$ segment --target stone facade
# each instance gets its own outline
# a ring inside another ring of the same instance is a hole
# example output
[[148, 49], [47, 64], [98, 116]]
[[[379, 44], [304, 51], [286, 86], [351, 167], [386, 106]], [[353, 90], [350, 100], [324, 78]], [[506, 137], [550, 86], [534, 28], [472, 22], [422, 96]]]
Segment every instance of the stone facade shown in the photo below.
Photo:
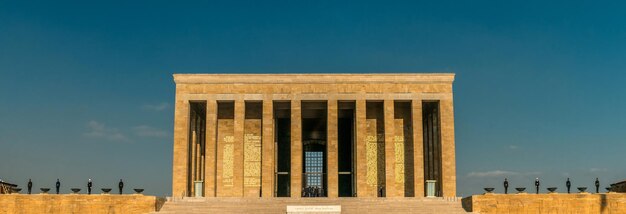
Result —
[[131, 214], [148, 213], [158, 211], [165, 201], [154, 196], [146, 196], [137, 194], [129, 195], [116, 195], [100, 194], [96, 195], [70, 194], [63, 194], [59, 195], [53, 194], [35, 194], [31, 195], [21, 194], [5, 194], [0, 196], [0, 214], [11, 214], [16, 213], [29, 214], [50, 213], [48, 214], [75, 213], [90, 213], [95, 214], [126, 213]]
[[469, 197], [463, 199], [462, 203], [466, 211], [485, 214], [492, 213], [508, 213], [512, 214], [523, 213], [553, 213], [557, 214], [564, 213], [579, 213], [583, 214], [592, 213], [626, 213], [626, 194], [620, 193], [593, 194], [587, 193], [566, 194], [560, 193], [552, 193], [550, 194], [492, 194], [476, 195]]
[[[323, 196], [332, 198], [349, 191], [357, 197], [424, 197], [425, 179], [437, 179], [437, 197], [455, 197], [456, 191], [453, 94], [452, 87], [455, 74], [174, 74], [176, 86], [172, 196], [177, 197], [193, 196], [214, 197], [278, 197], [280, 185], [288, 185], [288, 197], [302, 197], [305, 186], [315, 177], [309, 174], [304, 154], [313, 144], [323, 145], [323, 182]], [[290, 158], [287, 184], [279, 179], [278, 166], [281, 158]], [[434, 117], [429, 124], [422, 121], [424, 102], [435, 103]], [[339, 158], [349, 156], [352, 161], [352, 169], [343, 173], [339, 168]], [[310, 118], [320, 122], [315, 124], [324, 136], [314, 131], [304, 130], [305, 124], [314, 123]], [[276, 143], [283, 132], [287, 132], [289, 145]], [[283, 157], [277, 154], [284, 146], [288, 147], [289, 157]], [[351, 140], [339, 139], [339, 135], [345, 136], [348, 132], [352, 133]], [[352, 151], [352, 155], [339, 152], [339, 147]], [[279, 117], [281, 122], [288, 121], [289, 128], [279, 125]], [[352, 126], [342, 122], [347, 119], [352, 121]], [[351, 147], [340, 147], [347, 143], [352, 143]], [[346, 128], [339, 132], [339, 123]], [[312, 136], [322, 140], [311, 140]], [[349, 182], [346, 176], [352, 176]]]

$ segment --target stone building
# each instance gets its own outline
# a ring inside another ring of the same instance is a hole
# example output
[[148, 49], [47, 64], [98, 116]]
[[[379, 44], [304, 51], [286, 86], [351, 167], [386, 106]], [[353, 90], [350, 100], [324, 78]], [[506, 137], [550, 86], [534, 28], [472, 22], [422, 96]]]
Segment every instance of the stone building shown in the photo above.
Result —
[[173, 74], [176, 87], [172, 195], [176, 197], [322, 197], [423, 197], [429, 194], [439, 197], [454, 197], [456, 193], [453, 93], [454, 74], [428, 74], [407, 73], [403, 74]]

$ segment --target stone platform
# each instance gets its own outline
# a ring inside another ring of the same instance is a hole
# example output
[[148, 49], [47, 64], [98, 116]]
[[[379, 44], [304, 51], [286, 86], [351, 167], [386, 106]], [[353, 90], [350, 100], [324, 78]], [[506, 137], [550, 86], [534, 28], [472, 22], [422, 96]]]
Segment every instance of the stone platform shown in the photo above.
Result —
[[49, 214], [64, 213], [78, 213], [101, 214], [117, 213], [132, 214], [148, 213], [156, 211], [162, 206], [164, 199], [153, 196], [149, 196], [137, 194], [118, 195], [108, 194], [94, 194], [90, 195], [78, 194], [34, 194], [30, 195], [26, 194], [0, 194], [0, 214], [12, 214], [16, 213], [23, 214], [37, 214], [44, 213]]
[[168, 200], [159, 212], [154, 214], [182, 213], [287, 213], [287, 206], [341, 206], [341, 214], [355, 213], [359, 214], [370, 213], [444, 213], [448, 214], [461, 213], [466, 213], [462, 208], [460, 200], [456, 198], [442, 199], [444, 198], [335, 198], [181, 198], [168, 198]]
[[604, 213], [626, 213], [626, 193], [604, 193], [600, 194], [580, 193], [574, 193], [570, 194], [562, 193], [540, 194], [530, 194], [524, 193], [522, 194], [493, 194], [475, 195], [462, 199], [463, 206], [467, 210], [478, 213], [507, 213], [511, 214], [524, 213], [552, 213], [556, 214], [575, 213], [585, 214]]

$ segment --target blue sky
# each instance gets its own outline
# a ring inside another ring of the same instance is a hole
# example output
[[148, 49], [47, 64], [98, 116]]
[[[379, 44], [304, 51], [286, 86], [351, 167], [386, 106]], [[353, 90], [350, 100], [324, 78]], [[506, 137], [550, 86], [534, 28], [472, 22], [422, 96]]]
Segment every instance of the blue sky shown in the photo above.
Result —
[[604, 185], [626, 178], [625, 160], [626, 138], [626, 38], [626, 4], [622, 2], [534, 1], [504, 2], [482, 1], [210, 1], [197, 2], [145, 1], [47, 1], [0, 1], [0, 153], [0, 178], [24, 186], [28, 178], [33, 178], [36, 188], [53, 186], [56, 178], [61, 178], [65, 193], [72, 187], [84, 187], [88, 178], [93, 178], [95, 187], [114, 187], [118, 179], [124, 178], [129, 188], [143, 187], [147, 194], [170, 195], [174, 86], [171, 73], [299, 73], [418, 72], [453, 72], [457, 74], [454, 90], [455, 98], [458, 193], [463, 196], [482, 192], [482, 187], [495, 186], [500, 192], [502, 178], [509, 177], [512, 187], [531, 187], [535, 177], [541, 177], [544, 187], [555, 186], [563, 190], [565, 177], [571, 177], [574, 186], [591, 186], [597, 176]]

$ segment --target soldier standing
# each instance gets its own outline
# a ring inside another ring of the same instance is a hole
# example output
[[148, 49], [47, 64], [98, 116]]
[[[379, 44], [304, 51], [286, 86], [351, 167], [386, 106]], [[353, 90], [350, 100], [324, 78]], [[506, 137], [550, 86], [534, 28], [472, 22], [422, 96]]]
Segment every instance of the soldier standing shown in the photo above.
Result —
[[599, 193], [599, 189], [600, 183], [598, 179], [597, 177], [595, 181], [596, 193]]
[[539, 191], [540, 182], [538, 178], [537, 177], [535, 181], [536, 191], [536, 195], [537, 193], [538, 195]]
[[33, 184], [30, 178], [27, 185], [28, 190], [28, 194], [31, 194], [31, 192]]
[[57, 179], [56, 184], [56, 194], [59, 194], [60, 186], [61, 186], [60, 181], [61, 180]]
[[119, 189], [119, 193], [121, 196], [122, 193], [122, 189], [123, 191], [124, 184], [121, 178], [118, 184]]
[[570, 193], [571, 183], [569, 178], [567, 178], [566, 185], [568, 195]]
[[91, 178], [90, 180], [89, 178], [87, 186], [88, 188], [88, 194], [91, 194], [92, 182]]
[[505, 178], [504, 183], [504, 193], [507, 194], [508, 194], [508, 191], [509, 183], [507, 179], [508, 178]]

